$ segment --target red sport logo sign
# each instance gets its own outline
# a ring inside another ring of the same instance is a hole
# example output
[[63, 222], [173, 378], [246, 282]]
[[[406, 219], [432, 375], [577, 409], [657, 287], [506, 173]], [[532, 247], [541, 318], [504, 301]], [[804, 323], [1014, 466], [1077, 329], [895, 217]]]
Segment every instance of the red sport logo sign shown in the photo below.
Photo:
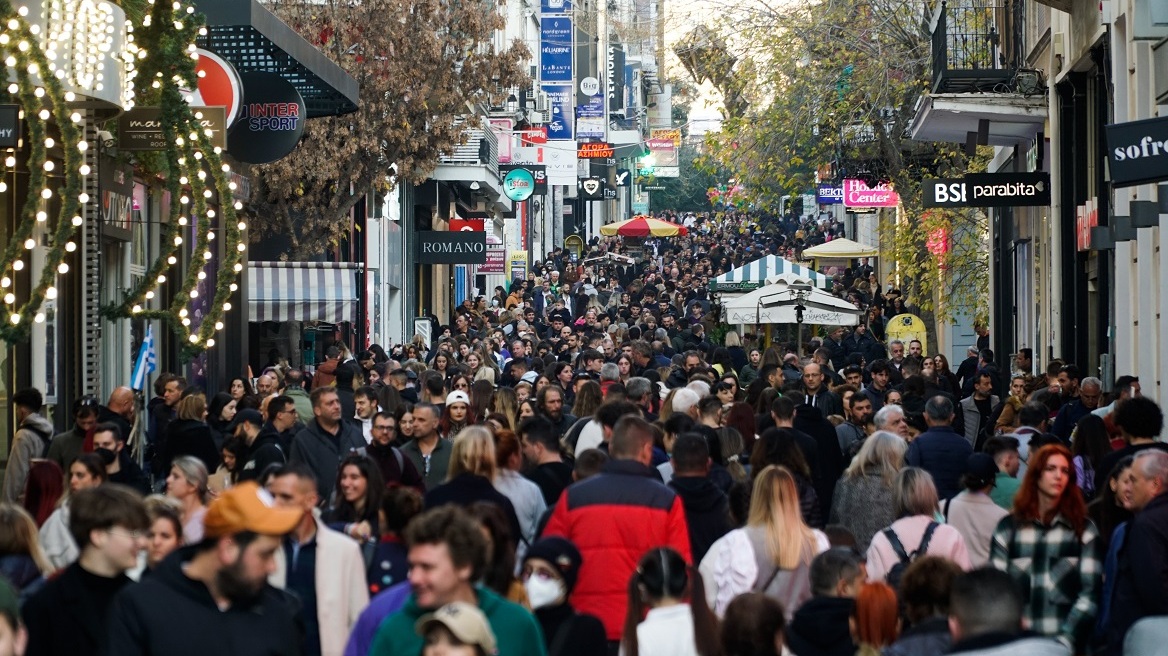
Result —
[[231, 64], [214, 53], [204, 49], [197, 49], [199, 58], [196, 67], [198, 78], [197, 89], [189, 95], [189, 104], [194, 107], [203, 106], [224, 106], [226, 114], [226, 123], [228, 127], [234, 123], [241, 110], [243, 95], [242, 85], [239, 74]]

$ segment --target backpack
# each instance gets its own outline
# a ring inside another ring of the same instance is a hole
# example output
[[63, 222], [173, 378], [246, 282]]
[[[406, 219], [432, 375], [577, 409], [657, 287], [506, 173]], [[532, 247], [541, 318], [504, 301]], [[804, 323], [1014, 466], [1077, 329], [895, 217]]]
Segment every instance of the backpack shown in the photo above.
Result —
[[927, 552], [931, 539], [939, 523], [931, 520], [924, 533], [919, 547], [910, 556], [906, 551], [895, 532], [890, 528], [884, 529], [883, 533], [890, 543], [899, 560], [887, 573], [885, 579], [890, 586], [899, 591], [899, 583], [904, 572], [917, 557]]
[[45, 460], [48, 456], [52, 441], [53, 433], [45, 433], [37, 427], [33, 425], [22, 425], [18, 429], [26, 429], [41, 438], [42, 446], [40, 458]]

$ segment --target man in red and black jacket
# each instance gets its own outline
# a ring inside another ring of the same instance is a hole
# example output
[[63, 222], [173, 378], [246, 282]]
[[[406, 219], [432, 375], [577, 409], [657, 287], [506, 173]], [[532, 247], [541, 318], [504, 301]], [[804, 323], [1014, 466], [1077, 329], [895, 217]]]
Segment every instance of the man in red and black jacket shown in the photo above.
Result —
[[673, 548], [691, 563], [692, 557], [684, 508], [679, 495], [658, 480], [652, 467], [653, 435], [651, 425], [636, 415], [622, 417], [615, 425], [609, 450], [611, 458], [600, 474], [570, 486], [562, 493], [543, 534], [566, 537], [579, 547], [583, 560], [578, 583], [571, 597], [572, 606], [579, 612], [594, 615], [603, 622], [609, 642], [620, 641], [627, 605], [628, 583], [641, 557], [651, 549], [663, 546]]

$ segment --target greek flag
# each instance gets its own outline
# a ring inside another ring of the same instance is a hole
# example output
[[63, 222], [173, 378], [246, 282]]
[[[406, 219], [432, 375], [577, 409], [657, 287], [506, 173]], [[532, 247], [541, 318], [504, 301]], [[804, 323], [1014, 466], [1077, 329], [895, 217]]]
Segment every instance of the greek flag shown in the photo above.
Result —
[[157, 359], [152, 326], [148, 326], [147, 331], [136, 360], [132, 376], [131, 387], [135, 390], [142, 390], [146, 385], [148, 375], [157, 369]]

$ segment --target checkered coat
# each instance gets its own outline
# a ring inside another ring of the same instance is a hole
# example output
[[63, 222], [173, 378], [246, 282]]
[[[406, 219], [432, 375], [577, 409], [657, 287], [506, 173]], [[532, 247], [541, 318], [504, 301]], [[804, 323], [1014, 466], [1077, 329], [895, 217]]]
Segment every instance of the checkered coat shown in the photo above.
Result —
[[1094, 624], [1103, 571], [1097, 528], [1088, 520], [1082, 536], [1077, 536], [1071, 524], [1059, 514], [1048, 527], [1037, 521], [1021, 521], [1010, 515], [1000, 521], [993, 536], [990, 555], [991, 565], [1012, 575], [1027, 597], [1023, 612], [1031, 630], [1045, 636], [1061, 638], [1076, 646], [1085, 644]]

